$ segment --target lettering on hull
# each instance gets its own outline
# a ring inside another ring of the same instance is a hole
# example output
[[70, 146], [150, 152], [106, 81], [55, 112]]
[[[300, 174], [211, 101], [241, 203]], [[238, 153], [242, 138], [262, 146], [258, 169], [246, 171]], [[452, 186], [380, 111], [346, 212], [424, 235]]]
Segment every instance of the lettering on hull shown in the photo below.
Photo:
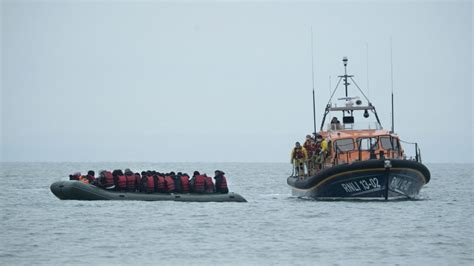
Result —
[[409, 180], [395, 176], [394, 175], [390, 183], [390, 188], [394, 190], [407, 191], [412, 184], [413, 182]]
[[342, 183], [341, 184], [342, 187], [346, 193], [350, 193], [361, 192], [371, 190], [377, 190], [381, 188], [378, 178], [373, 177], [375, 178], [360, 179], [362, 180], [353, 181]]

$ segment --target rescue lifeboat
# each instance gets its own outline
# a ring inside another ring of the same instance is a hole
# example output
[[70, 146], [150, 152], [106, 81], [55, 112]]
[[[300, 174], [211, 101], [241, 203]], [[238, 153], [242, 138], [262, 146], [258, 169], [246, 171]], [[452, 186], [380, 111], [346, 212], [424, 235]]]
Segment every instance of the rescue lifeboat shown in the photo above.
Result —
[[201, 194], [189, 193], [185, 194], [171, 193], [151, 193], [129, 192], [106, 190], [90, 184], [84, 184], [83, 182], [72, 180], [74, 181], [62, 181], [54, 182], [50, 187], [53, 194], [61, 200], [128, 200], [151, 201], [172, 201], [195, 202], [248, 202], [242, 196], [236, 193], [220, 194], [221, 193], [205, 194]]
[[[351, 75], [347, 75], [347, 65], [348, 59], [344, 57], [343, 62], [345, 71], [343, 75], [339, 76], [339, 80], [327, 104], [318, 134], [328, 141], [327, 149], [320, 169], [310, 169], [309, 173], [301, 176], [294, 174], [287, 178], [287, 183], [291, 187], [293, 196], [318, 199], [412, 199], [417, 197], [422, 187], [430, 181], [430, 173], [427, 167], [422, 164], [421, 151], [417, 143], [404, 142], [394, 131], [393, 120], [393, 92], [392, 96], [392, 130], [383, 129], [375, 108], [359, 87]], [[345, 90], [345, 97], [339, 98], [342, 104], [333, 103], [333, 98], [342, 80]], [[363, 97], [350, 97], [348, 91], [349, 81], [353, 83]], [[342, 123], [333, 120], [329, 123], [325, 124], [327, 117], [336, 114], [342, 114]], [[369, 118], [371, 113], [375, 118], [375, 122], [356, 123], [356, 118], [364, 120]], [[414, 156], [410, 157], [404, 149], [411, 148], [414, 152]]]

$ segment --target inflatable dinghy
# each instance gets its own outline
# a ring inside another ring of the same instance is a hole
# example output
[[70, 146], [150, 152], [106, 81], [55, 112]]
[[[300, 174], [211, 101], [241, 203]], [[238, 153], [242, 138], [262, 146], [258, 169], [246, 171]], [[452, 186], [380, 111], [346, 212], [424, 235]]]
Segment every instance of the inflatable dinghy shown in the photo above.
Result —
[[83, 183], [79, 181], [59, 181], [52, 184], [50, 188], [53, 194], [61, 200], [130, 200], [153, 201], [172, 201], [195, 202], [248, 202], [242, 196], [236, 193], [221, 194], [217, 193], [209, 194], [195, 194], [191, 193], [187, 194], [170, 193], [152, 193], [130, 192], [113, 191], [100, 188], [93, 185]]

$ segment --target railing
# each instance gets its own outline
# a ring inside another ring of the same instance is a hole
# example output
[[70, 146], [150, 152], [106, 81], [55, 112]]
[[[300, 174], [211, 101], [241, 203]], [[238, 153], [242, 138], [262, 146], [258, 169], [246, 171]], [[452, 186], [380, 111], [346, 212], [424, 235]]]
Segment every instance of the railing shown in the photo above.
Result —
[[379, 130], [383, 129], [381, 125], [379, 123], [375, 122], [371, 122], [365, 123], [362, 122], [360, 123], [345, 124], [341, 123], [340, 124], [328, 123], [326, 124], [326, 128], [328, 131], [347, 130]]
[[[361, 149], [361, 143], [357, 140], [357, 149], [351, 148], [348, 149], [347, 147], [353, 147], [352, 143], [340, 145], [342, 144], [333, 145], [334, 151], [334, 156], [330, 162], [330, 165], [336, 165], [344, 163], [349, 163], [355, 161], [360, 161], [370, 159], [387, 159], [385, 158], [398, 159], [413, 160], [422, 163], [421, 154], [421, 150], [416, 142], [410, 142], [399, 140], [402, 143], [406, 144], [413, 145], [414, 149], [414, 159], [413, 156], [408, 157], [407, 155], [406, 148], [402, 149], [397, 141], [397, 139], [390, 136], [390, 140], [386, 142], [381, 142], [380, 137], [377, 137], [377, 141], [368, 149]], [[327, 163], [326, 166], [330, 166]]]
[[[330, 155], [326, 156], [321, 166], [321, 170], [325, 168], [341, 164], [350, 163], [354, 161], [370, 160], [372, 159], [379, 160], [388, 158], [395, 159], [413, 160], [420, 163], [422, 162], [420, 146], [415, 142], [408, 142], [399, 139], [399, 142], [405, 144], [411, 145], [414, 149], [414, 156], [407, 156], [406, 145], [402, 148], [398, 143], [394, 142], [395, 138], [390, 137], [390, 142], [391, 148], [381, 150], [375, 147], [378, 142], [378, 147], [383, 146], [379, 141], [377, 136], [377, 142], [370, 149], [361, 149], [360, 143], [357, 143], [357, 149], [352, 148], [350, 149], [345, 149], [344, 147], [352, 146], [356, 143], [334, 145], [333, 143], [328, 144], [328, 149], [334, 149], [334, 156], [332, 159]], [[306, 173], [308, 173], [309, 169], [307, 163], [305, 163]], [[296, 174], [294, 167], [292, 175]], [[403, 150], [403, 157], [401, 156]], [[369, 155], [366, 155], [368, 151]]]
[[405, 147], [404, 149], [404, 159], [413, 160], [420, 163], [422, 162], [421, 154], [421, 150], [416, 142], [409, 142], [401, 140], [398, 140], [402, 143], [410, 145], [414, 148], [415, 157], [411, 156], [408, 158], [406, 151]]

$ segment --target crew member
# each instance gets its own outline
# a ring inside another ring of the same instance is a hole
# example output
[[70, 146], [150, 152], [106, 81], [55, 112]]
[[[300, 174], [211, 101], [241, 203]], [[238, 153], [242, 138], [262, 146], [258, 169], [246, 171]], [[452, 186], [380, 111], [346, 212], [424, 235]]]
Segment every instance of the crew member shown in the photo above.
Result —
[[[316, 170], [321, 170], [322, 168], [322, 164], [324, 160], [324, 153], [322, 150], [322, 145], [323, 139], [321, 135], [317, 135], [316, 139], [314, 155], [313, 159], [314, 165]], [[327, 143], [325, 145], [327, 148]]]
[[325, 160], [329, 152], [328, 147], [329, 144], [331, 140], [330, 139], [329, 134], [326, 138], [321, 141], [321, 152], [323, 156], [323, 161]]
[[341, 130], [342, 128], [342, 126], [340, 122], [337, 117], [333, 117], [330, 123], [331, 123], [331, 129], [334, 130]]
[[296, 142], [291, 154], [291, 162], [296, 170], [296, 174], [301, 177], [304, 176], [305, 172], [304, 167], [305, 169], [305, 161], [306, 163], [308, 157], [307, 152], [305, 148], [301, 146], [299, 142]]
[[315, 152], [315, 144], [316, 146], [314, 139], [309, 135], [307, 135], [306, 138], [305, 142], [302, 146], [306, 149], [308, 158], [306, 163], [307, 163], [308, 176], [309, 175], [310, 175], [314, 172], [315, 166], [314, 162]]

